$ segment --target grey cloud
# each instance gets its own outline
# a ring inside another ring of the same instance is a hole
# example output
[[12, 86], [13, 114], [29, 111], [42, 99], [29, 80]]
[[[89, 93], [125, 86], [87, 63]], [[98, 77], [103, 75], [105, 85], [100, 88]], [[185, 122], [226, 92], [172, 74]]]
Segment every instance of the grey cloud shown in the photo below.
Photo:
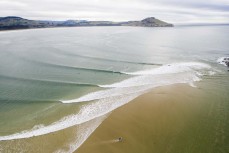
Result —
[[159, 18], [173, 23], [192, 22], [201, 22], [205, 21], [222, 23], [223, 22], [229, 22], [229, 0], [210, 0], [206, 1], [202, 0], [138, 0], [92, 0], [88, 1], [82, 0], [19, 0], [0, 0], [0, 12], [1, 16], [10, 16], [10, 15], [26, 17], [32, 19], [48, 19], [57, 20], [74, 19], [78, 19], [105, 20], [138, 20], [150, 16], [154, 16]]

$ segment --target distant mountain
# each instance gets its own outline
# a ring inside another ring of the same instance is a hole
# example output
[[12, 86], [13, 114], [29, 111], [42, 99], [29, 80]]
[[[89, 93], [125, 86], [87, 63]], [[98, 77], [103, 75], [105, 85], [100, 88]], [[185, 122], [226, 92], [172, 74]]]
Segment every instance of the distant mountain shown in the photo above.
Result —
[[77, 20], [57, 21], [48, 21], [30, 20], [19, 17], [14, 16], [10, 16], [8, 17], [0, 17], [0, 30], [6, 30], [23, 29], [42, 28], [61, 27], [69, 27], [88, 26], [131, 26], [150, 27], [173, 27], [173, 25], [160, 20], [153, 17], [147, 18], [143, 20], [139, 21], [116, 22], [108, 21], [97, 21]]

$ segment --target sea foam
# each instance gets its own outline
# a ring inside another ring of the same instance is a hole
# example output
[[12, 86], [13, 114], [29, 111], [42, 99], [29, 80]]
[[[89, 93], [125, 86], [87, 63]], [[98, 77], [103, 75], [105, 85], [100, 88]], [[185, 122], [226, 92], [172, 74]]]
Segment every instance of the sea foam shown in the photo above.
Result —
[[110, 89], [104, 90], [87, 94], [77, 99], [69, 100], [62, 100], [63, 103], [67, 103], [82, 102], [95, 100], [109, 97], [113, 96], [117, 96], [134, 93], [139, 92], [141, 92], [150, 88], [178, 83], [188, 83], [192, 85], [196, 81], [200, 81], [200, 77], [202, 73], [198, 71], [202, 69], [208, 69], [212, 68], [208, 65], [203, 63], [192, 62], [188, 62], [190, 63], [178, 63], [161, 66], [161, 67], [148, 70], [141, 71], [135, 72], [124, 72], [127, 74], [132, 75], [134, 76], [130, 78], [123, 81], [112, 84], [106, 85], [99, 85], [100, 87], [107, 88], [112, 88]]
[[[0, 136], [0, 140], [9, 140], [25, 138], [29, 138], [34, 136], [38, 136], [47, 134], [68, 128], [88, 121], [104, 115], [125, 104], [139, 96], [147, 92], [153, 88], [162, 86], [175, 84], [180, 83], [186, 83], [194, 86], [194, 82], [201, 80], [202, 72], [211, 69], [209, 65], [201, 63], [191, 62], [193, 63], [180, 63], [165, 65], [154, 69], [135, 72], [129, 72], [128, 74], [134, 75], [130, 78], [113, 84], [107, 85], [100, 85], [101, 87], [108, 88], [101, 91], [90, 93], [81, 97], [77, 99], [62, 101], [64, 103], [73, 103], [78, 102], [91, 101], [88, 105], [88, 103], [83, 104], [79, 112], [79, 113], [67, 116], [49, 125], [36, 126], [36, 127], [30, 130], [24, 131], [10, 135], [6, 136]], [[87, 138], [82, 138], [85, 140]]]
[[220, 64], [223, 64], [221, 65], [227, 66], [227, 63], [229, 63], [229, 57], [221, 57], [216, 61]]
[[188, 62], [186, 63], [176, 63], [164, 65], [160, 67], [152, 69], [140, 71], [134, 72], [122, 72], [124, 73], [132, 75], [147, 75], [164, 74], [171, 74], [175, 73], [186, 72], [194, 70], [208, 69], [212, 68], [208, 65], [203, 63], [195, 62]]
[[83, 123], [101, 116], [106, 114], [121, 106], [139, 96], [140, 92], [139, 94], [127, 95], [128, 96], [112, 97], [108, 98], [99, 100], [96, 102], [89, 104], [83, 105], [81, 108], [80, 112], [77, 114], [67, 116], [58, 121], [46, 126], [37, 126], [30, 130], [24, 131], [10, 135], [6, 136], [0, 136], [0, 141], [27, 138], [43, 135], [54, 132]]

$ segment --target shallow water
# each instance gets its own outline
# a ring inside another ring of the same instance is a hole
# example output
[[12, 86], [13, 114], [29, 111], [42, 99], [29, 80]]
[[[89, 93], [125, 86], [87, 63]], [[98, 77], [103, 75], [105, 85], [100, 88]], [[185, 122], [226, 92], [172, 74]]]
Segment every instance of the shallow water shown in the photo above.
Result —
[[[29, 153], [28, 144], [39, 144], [43, 138], [51, 141], [50, 134], [55, 134], [59, 135], [70, 128], [76, 128], [79, 132], [71, 136], [77, 146], [71, 147], [71, 141], [58, 143], [59, 144], [46, 152], [52, 152], [64, 148], [68, 152], [74, 151], [89, 135], [101, 123], [103, 119], [92, 120], [104, 115], [119, 107], [155, 87], [170, 85], [180, 83], [187, 83], [195, 88], [197, 81], [220, 78], [220, 81], [215, 90], [220, 92], [228, 88], [228, 73], [226, 67], [217, 63], [217, 58], [229, 56], [229, 45], [227, 35], [229, 28], [228, 26], [204, 26], [200, 27], [149, 28], [131, 27], [88, 27], [66, 28], [26, 30], [20, 31], [9, 31], [0, 33], [0, 122], [0, 147], [4, 151], [16, 152], [20, 151]], [[226, 94], [217, 94], [218, 98], [224, 98]], [[14, 151], [8, 148], [9, 144], [15, 146]], [[17, 148], [16, 145], [25, 144], [23, 148]], [[83, 137], [82, 139], [78, 138], [80, 132]], [[87, 130], [80, 130], [85, 125]], [[34, 139], [36, 143], [31, 143]], [[44, 146], [43, 152], [46, 150]]]

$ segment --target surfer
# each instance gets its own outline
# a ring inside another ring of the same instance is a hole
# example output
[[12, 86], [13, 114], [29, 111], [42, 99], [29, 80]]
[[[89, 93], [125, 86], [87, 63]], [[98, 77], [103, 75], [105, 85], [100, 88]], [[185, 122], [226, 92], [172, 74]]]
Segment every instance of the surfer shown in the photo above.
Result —
[[122, 142], [123, 138], [121, 137], [119, 137], [118, 140], [120, 142]]

